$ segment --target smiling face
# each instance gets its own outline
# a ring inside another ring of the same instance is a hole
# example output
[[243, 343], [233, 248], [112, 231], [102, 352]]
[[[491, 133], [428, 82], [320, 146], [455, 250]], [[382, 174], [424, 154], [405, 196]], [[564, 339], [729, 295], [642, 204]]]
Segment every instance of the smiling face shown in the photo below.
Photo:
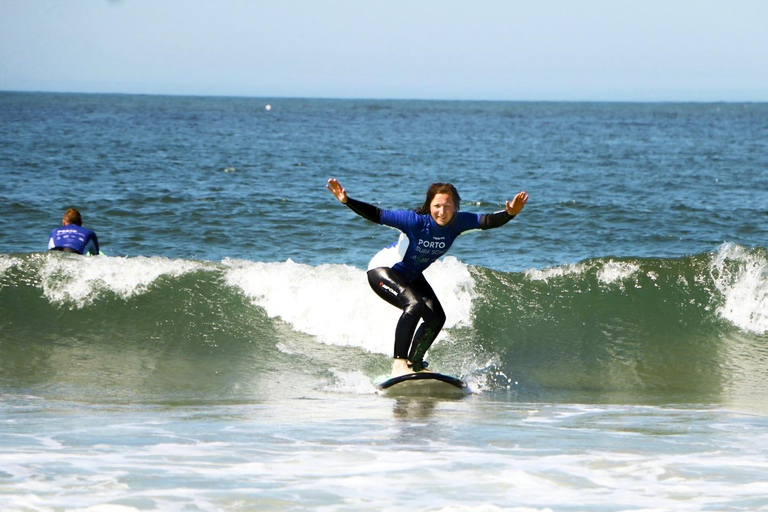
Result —
[[456, 207], [451, 194], [445, 193], [439, 193], [434, 196], [430, 204], [430, 213], [433, 219], [438, 225], [443, 226], [447, 225], [452, 218], [456, 210]]

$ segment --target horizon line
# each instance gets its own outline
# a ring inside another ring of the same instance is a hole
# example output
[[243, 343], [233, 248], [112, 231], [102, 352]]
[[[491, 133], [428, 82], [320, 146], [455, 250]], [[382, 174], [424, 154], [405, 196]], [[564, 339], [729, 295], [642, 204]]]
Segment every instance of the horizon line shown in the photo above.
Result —
[[757, 104], [768, 103], [768, 100], [707, 100], [685, 99], [522, 99], [455, 98], [406, 97], [344, 96], [327, 95], [307, 96], [285, 95], [259, 95], [237, 94], [144, 92], [92, 91], [28, 89], [0, 89], [0, 93], [23, 94], [97, 95], [128, 96], [184, 97], [191, 98], [222, 98], [288, 100], [309, 100], [348, 101], [352, 100], [365, 101], [401, 101], [406, 102], [415, 101], [452, 102], [523, 103], [625, 103], [646, 104], [650, 103], [703, 104]]

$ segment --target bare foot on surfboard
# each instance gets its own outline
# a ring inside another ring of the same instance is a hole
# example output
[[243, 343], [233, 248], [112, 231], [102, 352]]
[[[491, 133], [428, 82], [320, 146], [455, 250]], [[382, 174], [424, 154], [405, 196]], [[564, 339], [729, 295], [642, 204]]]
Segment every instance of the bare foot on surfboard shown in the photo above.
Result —
[[407, 366], [407, 359], [394, 359], [392, 368], [391, 377], [396, 377], [414, 372]]
[[[394, 359], [392, 368], [391, 377], [396, 377], [408, 374], [415, 373], [408, 365], [408, 361], [405, 359]], [[425, 369], [418, 373], [433, 373], [429, 370]]]

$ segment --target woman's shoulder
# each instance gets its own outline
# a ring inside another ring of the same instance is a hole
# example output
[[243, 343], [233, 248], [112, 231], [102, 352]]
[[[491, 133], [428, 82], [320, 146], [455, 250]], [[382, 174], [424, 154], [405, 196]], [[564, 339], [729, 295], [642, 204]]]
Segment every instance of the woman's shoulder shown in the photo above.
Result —
[[417, 221], [424, 218], [428, 218], [430, 215], [423, 215], [416, 212], [412, 210], [382, 210], [382, 218], [386, 217], [386, 218], [403, 222], [412, 222]]
[[457, 213], [455, 225], [462, 231], [468, 230], [475, 229], [479, 228], [480, 222], [481, 214], [474, 213], [470, 212], [464, 212], [462, 211]]

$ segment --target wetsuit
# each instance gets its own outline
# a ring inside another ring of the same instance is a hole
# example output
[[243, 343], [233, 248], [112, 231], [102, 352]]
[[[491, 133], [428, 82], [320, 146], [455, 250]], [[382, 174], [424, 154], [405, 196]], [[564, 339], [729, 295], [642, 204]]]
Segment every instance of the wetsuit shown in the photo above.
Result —
[[68, 225], [59, 227], [51, 231], [48, 246], [48, 250], [54, 250], [84, 254], [99, 255], [99, 246], [97, 236], [93, 230], [72, 224]]
[[[369, 284], [376, 294], [389, 303], [403, 310], [396, 328], [394, 358], [409, 360], [416, 371], [424, 368], [423, 358], [445, 323], [446, 318], [442, 307], [433, 290], [423, 275], [423, 271], [436, 260], [447, 252], [456, 238], [467, 231], [500, 227], [513, 218], [505, 210], [491, 214], [479, 214], [456, 212], [447, 226], [441, 226], [435, 222], [431, 215], [402, 210], [396, 211], [384, 210], [363, 202], [348, 198], [346, 205], [356, 213], [373, 222], [399, 229], [402, 233], [397, 243], [382, 250], [370, 261], [368, 273]], [[419, 319], [424, 321], [416, 332]]]

